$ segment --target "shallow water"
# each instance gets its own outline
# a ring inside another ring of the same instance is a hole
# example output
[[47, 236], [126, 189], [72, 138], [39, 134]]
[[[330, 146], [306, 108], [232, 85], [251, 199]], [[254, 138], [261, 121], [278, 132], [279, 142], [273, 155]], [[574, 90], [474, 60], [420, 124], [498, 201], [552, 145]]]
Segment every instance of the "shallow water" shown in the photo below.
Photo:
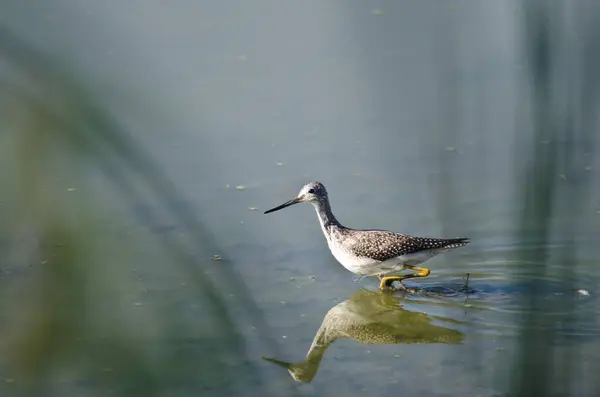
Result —
[[[480, 395], [503, 395], [509, 392], [511, 373], [507, 368], [517, 359], [519, 352], [519, 337], [528, 325], [523, 323], [524, 318], [534, 309], [529, 306], [530, 299], [541, 300], [544, 311], [542, 318], [543, 324], [555, 327], [556, 350], [571, 350], [574, 355], [597, 343], [600, 332], [598, 321], [597, 278], [583, 277], [580, 285], [550, 278], [541, 280], [519, 275], [527, 263], [501, 263], [493, 253], [485, 252], [459, 254], [458, 249], [452, 263], [464, 263], [464, 269], [470, 272], [468, 287], [465, 288], [466, 277], [439, 261], [432, 261], [432, 278], [405, 282], [414, 289], [409, 292], [398, 291], [393, 294], [396, 313], [391, 316], [403, 326], [409, 337], [415, 320], [407, 313], [426, 316], [432, 323], [460, 333], [460, 344], [447, 346], [428, 339], [428, 329], [421, 329], [423, 339], [418, 346], [402, 343], [392, 346], [388, 340], [380, 346], [363, 345], [355, 340], [351, 331], [340, 337], [350, 339], [337, 341], [328, 348], [312, 382], [318, 390], [334, 390], [335, 385], [352, 385], [347, 391], [358, 389], [385, 395], [400, 387], [408, 394], [455, 395], [478, 388]], [[284, 357], [277, 357], [278, 361], [301, 362], [308, 350], [312, 339], [328, 310], [362, 292], [343, 292], [337, 284], [316, 278], [307, 285], [305, 280], [293, 280], [285, 284], [294, 292], [285, 292], [286, 296], [294, 295], [293, 303], [269, 310], [268, 318], [283, 347]], [[367, 287], [374, 296], [381, 296], [377, 291], [378, 281], [366, 279], [353, 284], [348, 276], [343, 284]], [[576, 364], [586, 369], [594, 365], [599, 355], [591, 353]], [[530, 247], [513, 247], [513, 251], [503, 250], [504, 255], [516, 254]], [[303, 305], [301, 296], [318, 296], [320, 299], [307, 299]], [[377, 316], [377, 309], [363, 309], [367, 313]], [[565, 313], [570, 307], [575, 309], [576, 313]], [[371, 325], [379, 324], [377, 319], [371, 319]], [[328, 307], [322, 301], [332, 300]], [[489, 263], [477, 262], [490, 258]], [[567, 318], [569, 323], [559, 323]]]
[[[71, 5], [53, 2], [33, 11], [14, 0], [0, 17], [0, 22], [60, 60], [94, 97], [92, 109], [103, 109], [154, 165], [143, 178], [144, 163], [117, 162], [113, 170], [95, 157], [77, 156], [68, 166], [45, 174], [41, 198], [45, 212], [35, 213], [22, 206], [21, 176], [11, 171], [19, 157], [12, 145], [21, 131], [12, 124], [0, 150], [3, 181], [0, 201], [2, 262], [0, 270], [0, 395], [43, 395], [22, 386], [34, 383], [47, 395], [95, 395], [329, 395], [512, 396], [530, 347], [548, 347], [547, 381], [554, 395], [596, 396], [600, 327], [600, 284], [598, 135], [590, 134], [543, 137], [527, 112], [535, 96], [526, 90], [528, 58], [520, 51], [520, 10], [511, 3], [486, 3], [456, 0], [440, 8], [436, 2], [342, 2], [181, 2], [177, 5], [105, 2]], [[376, 277], [356, 280], [330, 255], [313, 210], [307, 204], [264, 216], [262, 212], [295, 196], [302, 185], [312, 179], [326, 183], [336, 216], [346, 227], [386, 229], [423, 236], [470, 236], [472, 244], [429, 260], [430, 277], [406, 281], [413, 291], [381, 295]], [[24, 221], [53, 219], [55, 215], [72, 233], [71, 245], [52, 235], [48, 257], [39, 258], [36, 228]], [[65, 256], [73, 266], [48, 275], [45, 265]], [[331, 343], [304, 360], [322, 324], [326, 331], [317, 344]], [[135, 195], [114, 181], [128, 173], [134, 174]], [[551, 189], [543, 185], [546, 170], [552, 170]], [[42, 330], [23, 342], [18, 337], [38, 328]], [[530, 165], [540, 163], [541, 171], [531, 177]], [[152, 182], [171, 194], [159, 195]], [[64, 246], [84, 247], [73, 254]], [[550, 162], [543, 154], [556, 150]], [[98, 138], [92, 147], [107, 144]]]

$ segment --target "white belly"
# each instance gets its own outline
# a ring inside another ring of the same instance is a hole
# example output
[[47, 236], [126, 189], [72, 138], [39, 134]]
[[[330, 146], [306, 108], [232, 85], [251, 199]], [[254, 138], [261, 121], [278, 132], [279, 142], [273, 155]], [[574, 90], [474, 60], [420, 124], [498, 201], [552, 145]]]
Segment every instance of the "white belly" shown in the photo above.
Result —
[[337, 245], [331, 244], [328, 240], [328, 244], [331, 252], [338, 262], [344, 266], [345, 268], [353, 273], [364, 276], [371, 275], [373, 274], [369, 274], [369, 269], [373, 269], [380, 261], [375, 261], [369, 258], [364, 258], [356, 257], [346, 250]]
[[434, 250], [428, 251], [423, 251], [416, 253], [399, 256], [385, 261], [379, 261], [364, 257], [357, 257], [339, 245], [333, 243], [328, 240], [328, 245], [331, 252], [338, 262], [351, 272], [358, 275], [365, 276], [371, 276], [386, 275], [402, 271], [405, 264], [415, 266], [426, 261], [439, 252]]

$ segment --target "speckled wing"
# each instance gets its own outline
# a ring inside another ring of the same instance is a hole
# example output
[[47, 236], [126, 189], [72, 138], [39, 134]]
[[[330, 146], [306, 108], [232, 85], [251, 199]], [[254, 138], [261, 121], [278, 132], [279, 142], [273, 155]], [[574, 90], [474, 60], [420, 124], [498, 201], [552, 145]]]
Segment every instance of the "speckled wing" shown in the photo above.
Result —
[[418, 237], [386, 231], [372, 230], [366, 230], [353, 236], [352, 243], [349, 247], [353, 254], [362, 257], [367, 257], [379, 261], [384, 261], [404, 255], [417, 253], [422, 251], [437, 250], [443, 251], [464, 246], [469, 242], [469, 238], [462, 238], [442, 239], [436, 238]]

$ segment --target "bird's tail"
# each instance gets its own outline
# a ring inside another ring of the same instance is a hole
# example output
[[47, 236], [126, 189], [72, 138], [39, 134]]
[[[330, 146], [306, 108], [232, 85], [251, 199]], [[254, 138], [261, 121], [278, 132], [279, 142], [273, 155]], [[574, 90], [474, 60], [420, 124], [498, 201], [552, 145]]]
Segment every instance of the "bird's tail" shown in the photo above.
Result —
[[470, 242], [470, 238], [454, 238], [450, 239], [444, 239], [443, 242], [443, 247], [447, 249], [457, 248], [462, 247], [466, 245]]

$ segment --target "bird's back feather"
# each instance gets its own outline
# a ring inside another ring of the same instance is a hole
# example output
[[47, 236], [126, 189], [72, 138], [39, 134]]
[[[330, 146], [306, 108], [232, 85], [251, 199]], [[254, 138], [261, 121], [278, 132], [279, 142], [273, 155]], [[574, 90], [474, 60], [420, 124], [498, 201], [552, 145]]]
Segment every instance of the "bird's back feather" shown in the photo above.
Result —
[[469, 243], [469, 238], [440, 238], [418, 237], [381, 230], [354, 230], [345, 238], [347, 239], [346, 248], [352, 252], [356, 256], [369, 258], [379, 261], [384, 261], [401, 256], [416, 253], [423, 251], [438, 250], [443, 251], [464, 246]]

